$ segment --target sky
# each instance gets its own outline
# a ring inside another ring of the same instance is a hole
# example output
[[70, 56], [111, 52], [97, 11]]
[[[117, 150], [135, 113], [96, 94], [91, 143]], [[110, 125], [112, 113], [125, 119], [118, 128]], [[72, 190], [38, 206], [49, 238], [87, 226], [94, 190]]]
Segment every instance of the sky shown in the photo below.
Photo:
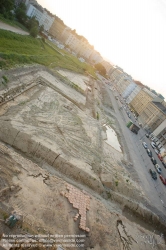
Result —
[[100, 52], [103, 57], [114, 64], [120, 67], [134, 79], [139, 81], [160, 93], [166, 98], [166, 14], [166, 0], [37, 0], [39, 4], [48, 9], [53, 14], [55, 14], [63, 20], [66, 25], [73, 29], [76, 29], [77, 34], [85, 36], [91, 45], [93, 45], [96, 50]]

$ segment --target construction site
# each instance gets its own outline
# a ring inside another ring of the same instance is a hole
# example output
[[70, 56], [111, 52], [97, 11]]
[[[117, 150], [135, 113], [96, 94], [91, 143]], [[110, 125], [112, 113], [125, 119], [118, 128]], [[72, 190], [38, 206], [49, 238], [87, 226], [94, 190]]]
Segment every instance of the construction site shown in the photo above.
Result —
[[[34, 65], [14, 68], [0, 71], [0, 81], [4, 83], [0, 85], [0, 249], [39, 249], [72, 250], [76, 249], [89, 250], [148, 250], [153, 249], [164, 250], [166, 246], [166, 223], [148, 207], [149, 201], [139, 183], [136, 174], [132, 169], [132, 165], [125, 149], [125, 142], [109, 97], [102, 82], [87, 74], [83, 75], [58, 68], [49, 69], [43, 66]], [[116, 147], [108, 143], [107, 128], [114, 130], [118, 146]]]

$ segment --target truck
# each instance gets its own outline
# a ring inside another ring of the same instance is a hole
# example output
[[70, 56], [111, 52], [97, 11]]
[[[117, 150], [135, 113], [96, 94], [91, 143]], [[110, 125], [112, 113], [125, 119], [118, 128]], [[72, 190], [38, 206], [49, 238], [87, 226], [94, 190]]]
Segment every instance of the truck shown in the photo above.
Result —
[[133, 133], [138, 134], [138, 132], [140, 129], [140, 127], [138, 126], [130, 120], [127, 124], [126, 126], [130, 129]]

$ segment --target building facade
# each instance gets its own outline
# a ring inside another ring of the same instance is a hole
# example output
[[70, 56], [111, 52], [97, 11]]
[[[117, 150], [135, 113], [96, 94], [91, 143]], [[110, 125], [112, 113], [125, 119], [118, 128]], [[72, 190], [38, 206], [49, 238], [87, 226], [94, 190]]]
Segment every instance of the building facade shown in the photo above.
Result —
[[126, 99], [126, 103], [130, 104], [131, 102], [141, 90], [144, 86], [141, 82], [137, 81], [134, 81], [135, 85], [136, 84], [134, 88], [127, 98]]
[[153, 133], [156, 134], [158, 135], [156, 135], [158, 139], [160, 144], [161, 144], [162, 148], [164, 148], [166, 152], [166, 118], [160, 125], [160, 126], [155, 129]]
[[30, 4], [27, 7], [27, 13], [26, 11], [27, 16], [31, 18], [34, 17], [35, 17], [35, 19], [39, 22], [39, 26], [42, 26], [43, 25], [45, 31], [49, 31], [49, 30], [51, 26], [54, 21], [54, 16], [49, 14], [47, 11], [40, 6], [36, 6], [36, 8], [34, 5]]
[[120, 79], [119, 80], [118, 82], [117, 80], [116, 86], [117, 90], [119, 93], [120, 94], [123, 96], [123, 94], [125, 91], [129, 86], [129, 85], [133, 83], [133, 81], [131, 77], [131, 76], [128, 75], [124, 72]]
[[147, 104], [153, 100], [153, 99], [157, 97], [157, 96], [150, 91], [146, 88], [144, 88], [139, 91], [139, 92], [133, 99], [130, 103], [131, 108], [138, 114], [136, 115], [140, 115], [145, 108], [146, 108]]
[[142, 111], [140, 115], [140, 119], [142, 123], [144, 128], [150, 132], [153, 132], [166, 118], [166, 109], [161, 103], [163, 100], [159, 98], [156, 98], [156, 101], [155, 99], [147, 104], [146, 108]]
[[124, 72], [122, 71], [124, 70], [117, 66], [114, 66], [114, 70], [112, 70], [112, 72], [110, 76], [111, 81], [116, 84], [123, 76]]
[[59, 18], [55, 16], [54, 19], [54, 20], [48, 32], [49, 34], [50, 35], [59, 41], [64, 42], [65, 42], [66, 38], [64, 41], [63, 35], [65, 31], [65, 30], [67, 27], [63, 22], [63, 21], [59, 19]]
[[126, 99], [130, 96], [129, 95], [133, 92], [137, 85], [132, 81], [127, 87], [122, 94], [122, 97]]
[[69, 32], [68, 36], [65, 42], [66, 46], [67, 44], [73, 52], [80, 57], [80, 56], [84, 58], [89, 60], [91, 55], [92, 54], [94, 50], [93, 51], [93, 46], [91, 46], [87, 40], [88, 39], [86, 39], [82, 36], [76, 35], [78, 34], [73, 33], [73, 31], [72, 31], [70, 32]]
[[126, 103], [130, 104], [132, 101], [141, 90], [141, 87], [137, 85], [136, 85], [134, 89], [133, 90], [126, 99]]

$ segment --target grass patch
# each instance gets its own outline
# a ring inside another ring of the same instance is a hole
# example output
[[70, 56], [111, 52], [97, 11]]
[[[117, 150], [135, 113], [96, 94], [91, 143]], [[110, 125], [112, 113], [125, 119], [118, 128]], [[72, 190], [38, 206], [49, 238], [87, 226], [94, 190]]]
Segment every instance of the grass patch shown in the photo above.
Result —
[[84, 74], [88, 73], [95, 77], [96, 77], [95, 70], [92, 66], [86, 63], [80, 62], [77, 58], [63, 50], [62, 51], [57, 48], [53, 48], [50, 46], [56, 46], [52, 43], [51, 45], [46, 43], [41, 39], [34, 38], [30, 36], [26, 36], [17, 34], [9, 31], [4, 30], [0, 30], [0, 68], [4, 68], [7, 69], [16, 65], [29, 64], [36, 63], [47, 66], [47, 67], [54, 68], [58, 67], [66, 69], [71, 70], [78, 73]]
[[116, 186], [118, 186], [118, 180], [116, 180], [115, 183]]

